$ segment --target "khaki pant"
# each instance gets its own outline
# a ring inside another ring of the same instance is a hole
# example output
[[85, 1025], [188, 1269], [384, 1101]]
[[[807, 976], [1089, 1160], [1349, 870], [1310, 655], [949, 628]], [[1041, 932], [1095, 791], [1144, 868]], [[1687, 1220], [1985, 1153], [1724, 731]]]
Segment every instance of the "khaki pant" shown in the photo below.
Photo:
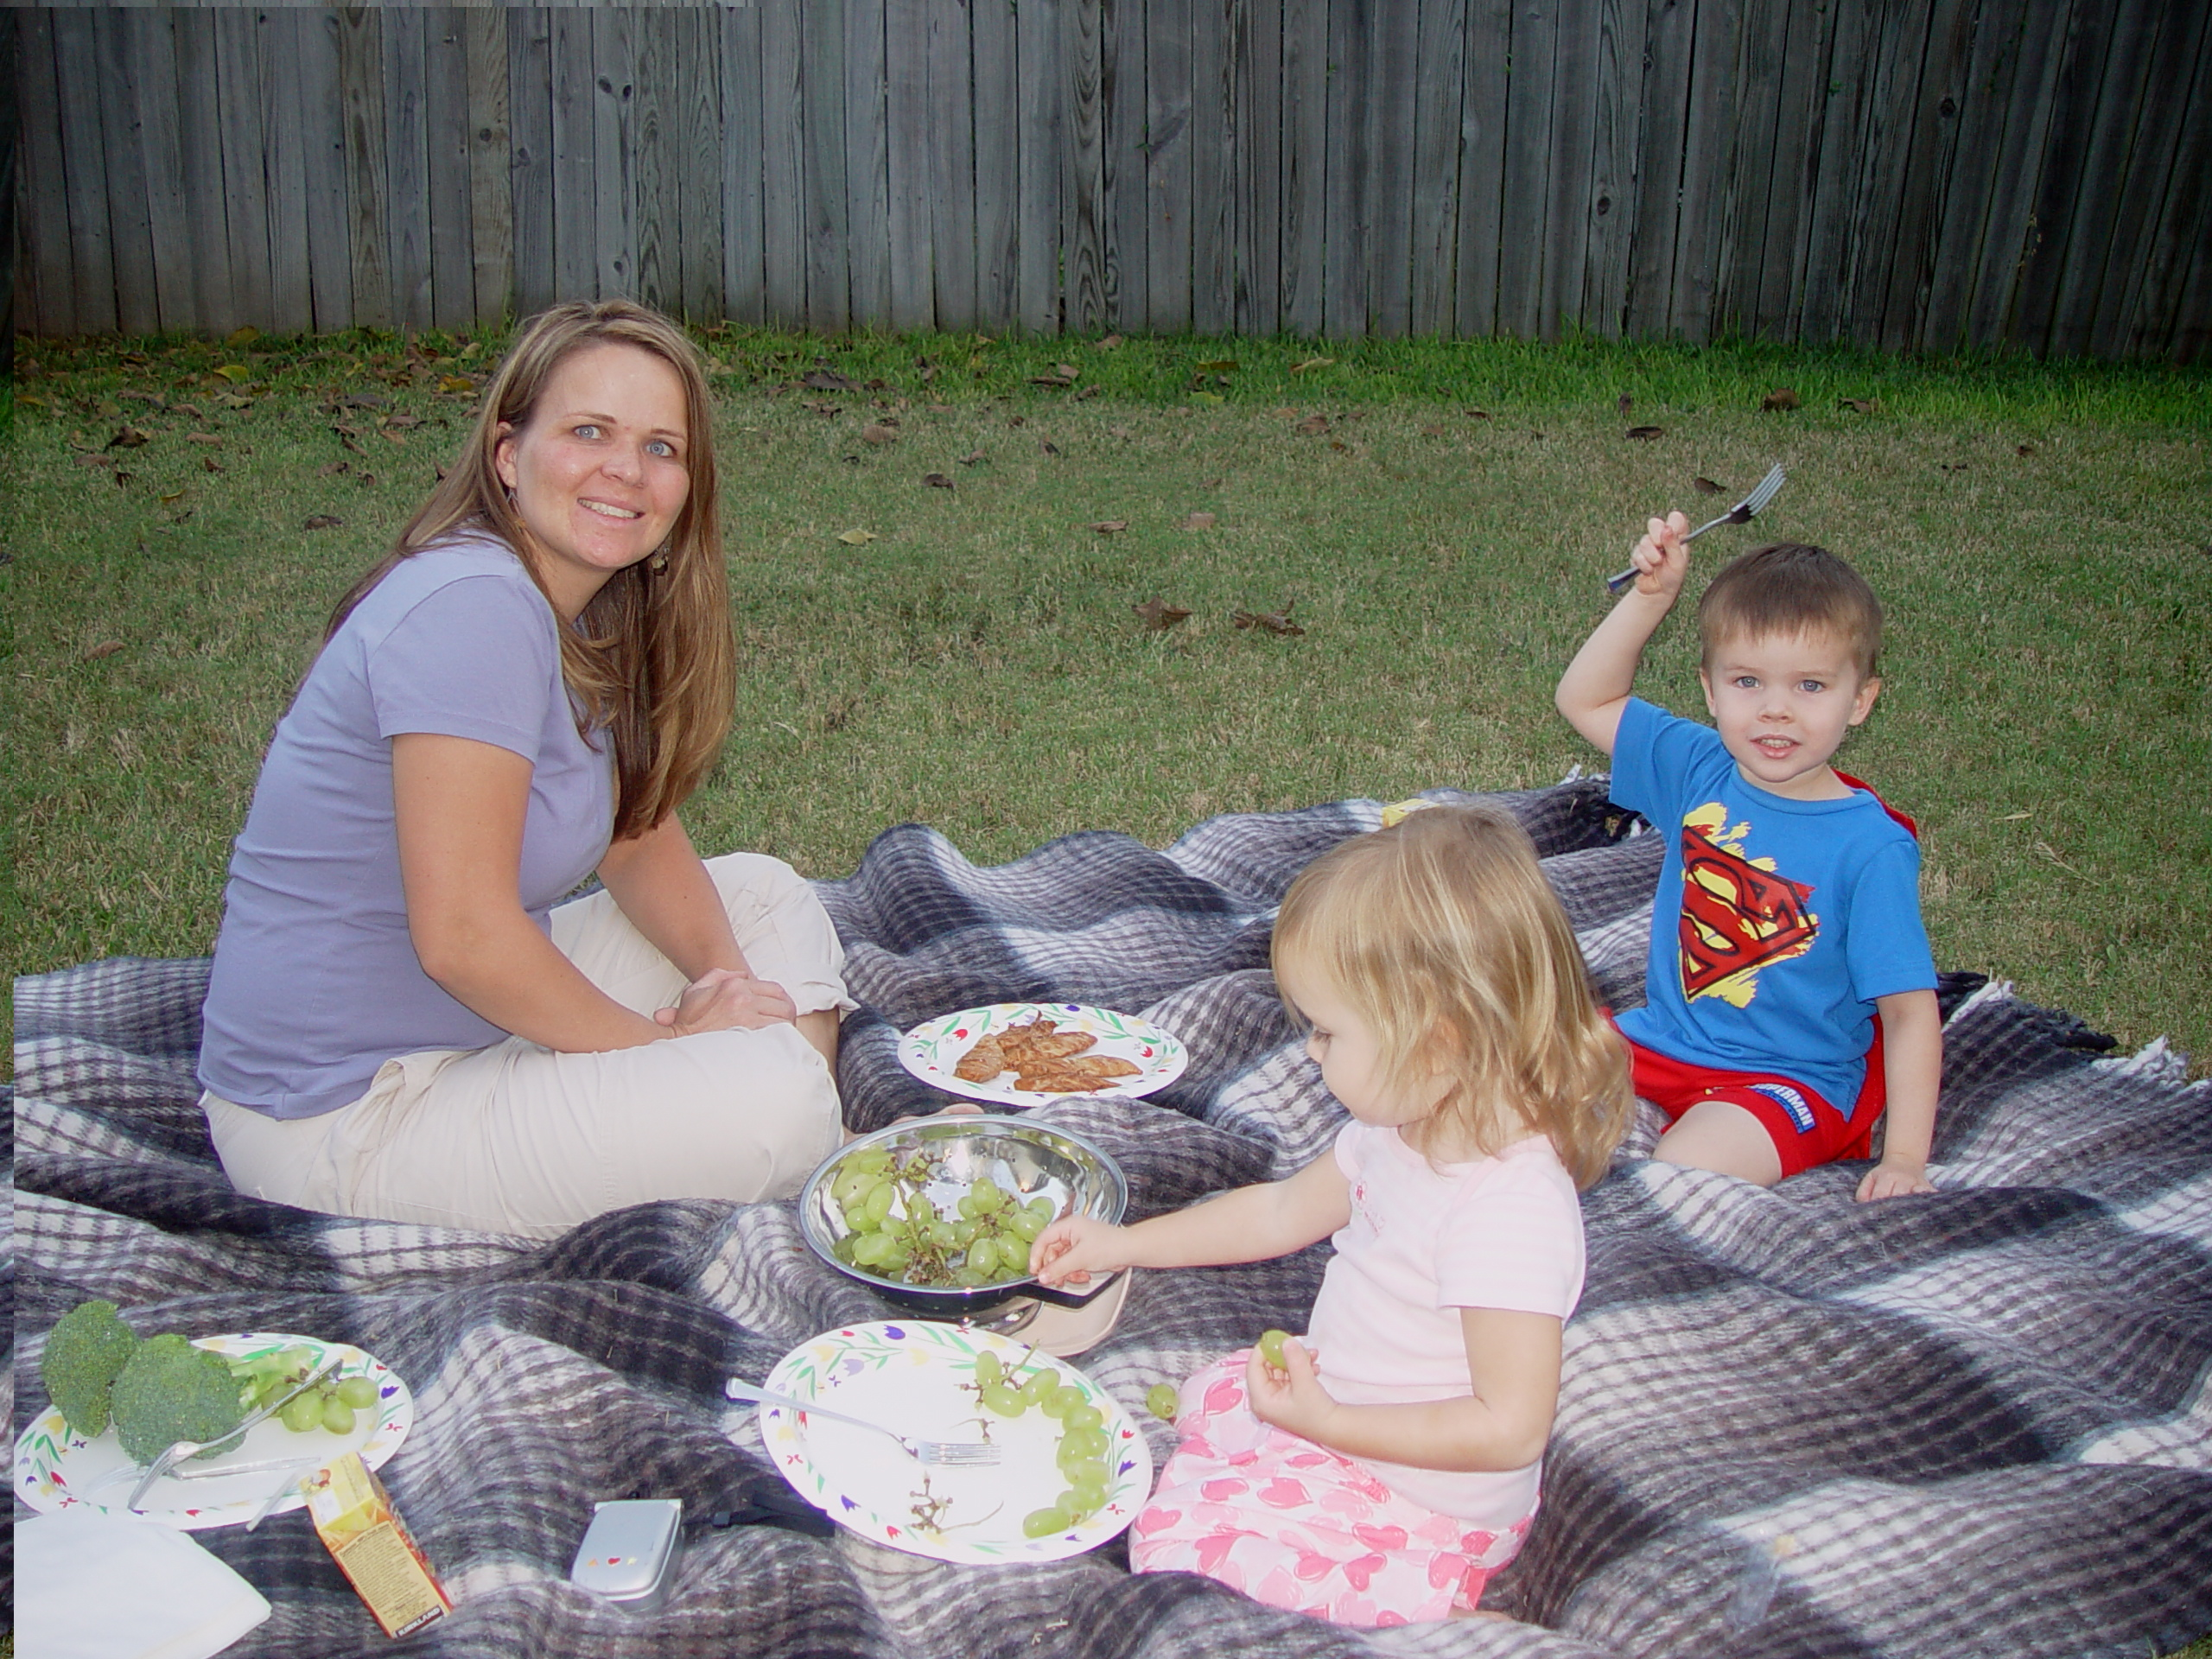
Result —
[[[602, 1053], [559, 1053], [516, 1037], [482, 1049], [419, 1051], [385, 1061], [360, 1100], [316, 1117], [282, 1122], [207, 1094], [203, 1100], [215, 1146], [234, 1187], [251, 1195], [329, 1213], [550, 1238], [603, 1211], [652, 1199], [702, 1198], [745, 1201], [791, 1196], [842, 1138], [838, 1095], [823, 1057], [788, 1023], [707, 1033]], [[827, 914], [806, 882], [780, 860], [741, 853], [707, 861], [752, 971], [785, 988], [801, 1013], [855, 1007], [841, 980], [843, 953]], [[552, 911], [551, 939], [601, 991], [646, 1015], [676, 1001], [685, 980], [601, 892]]]

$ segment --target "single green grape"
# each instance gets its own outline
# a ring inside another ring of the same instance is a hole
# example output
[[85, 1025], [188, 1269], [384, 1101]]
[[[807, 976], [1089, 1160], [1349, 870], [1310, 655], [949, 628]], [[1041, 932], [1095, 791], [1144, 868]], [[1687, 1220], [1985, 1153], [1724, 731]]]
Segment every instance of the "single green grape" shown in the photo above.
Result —
[[997, 1353], [986, 1350], [977, 1354], [974, 1363], [974, 1373], [977, 1383], [987, 1387], [1000, 1382], [1004, 1375], [1003, 1363]]
[[977, 1179], [971, 1186], [967, 1196], [976, 1199], [979, 1207], [978, 1213], [986, 1213], [997, 1210], [1005, 1201], [1005, 1195], [996, 1183], [987, 1176]]
[[1075, 1501], [1070, 1507], [1078, 1509], [1085, 1514], [1096, 1510], [1104, 1502], [1110, 1484], [1107, 1471], [1096, 1465], [1091, 1465], [1088, 1470], [1071, 1475], [1068, 1492], [1063, 1503], [1071, 1498]]
[[988, 1279], [997, 1270], [1000, 1261], [996, 1240], [988, 1236], [979, 1236], [969, 1246], [966, 1255], [966, 1264]]
[[891, 1182], [880, 1182], [868, 1191], [861, 1206], [861, 1212], [870, 1226], [880, 1226], [888, 1217], [897, 1197], [896, 1188]]
[[368, 1376], [354, 1376], [340, 1378], [335, 1386], [335, 1393], [346, 1405], [356, 1409], [365, 1409], [375, 1406], [379, 1397], [378, 1384]]
[[1096, 1408], [1085, 1403], [1080, 1403], [1063, 1413], [1061, 1421], [1071, 1429], [1091, 1429], [1100, 1427], [1104, 1421], [1103, 1415]]
[[296, 1396], [281, 1408], [278, 1414], [279, 1419], [287, 1429], [296, 1433], [304, 1433], [319, 1426], [322, 1421], [322, 1402], [312, 1390]]
[[1162, 1382], [1152, 1386], [1146, 1396], [1146, 1405], [1154, 1414], [1163, 1421], [1173, 1422], [1176, 1418], [1179, 1407], [1179, 1392], [1171, 1384]]
[[1044, 1230], [1048, 1224], [1030, 1211], [1025, 1210], [1013, 1212], [1006, 1222], [1008, 1231], [1026, 1243], [1033, 1241]]
[[1067, 1529], [1072, 1523], [1072, 1519], [1065, 1509], [1057, 1506], [1033, 1511], [1024, 1517], [1022, 1528], [1025, 1537], [1034, 1539], [1042, 1538]]
[[996, 1414], [1010, 1418], [1019, 1417], [1027, 1408], [1027, 1403], [1017, 1390], [1001, 1382], [984, 1388], [981, 1394], [982, 1402], [985, 1408]]
[[345, 1435], [352, 1433], [355, 1421], [355, 1408], [340, 1399], [334, 1391], [321, 1400], [321, 1425], [334, 1434]]
[[1086, 1459], [1103, 1459], [1109, 1446], [1108, 1437], [1103, 1428], [1065, 1429], [1060, 1442], [1061, 1449]]
[[1041, 1405], [1058, 1385], [1055, 1375], [1051, 1370], [1039, 1370], [1029, 1374], [1020, 1384], [1022, 1395], [1033, 1405]]
[[1263, 1362], [1271, 1368], [1277, 1370], [1287, 1370], [1284, 1345], [1288, 1338], [1288, 1333], [1279, 1329], [1269, 1329], [1262, 1333], [1258, 1341], [1257, 1347]]

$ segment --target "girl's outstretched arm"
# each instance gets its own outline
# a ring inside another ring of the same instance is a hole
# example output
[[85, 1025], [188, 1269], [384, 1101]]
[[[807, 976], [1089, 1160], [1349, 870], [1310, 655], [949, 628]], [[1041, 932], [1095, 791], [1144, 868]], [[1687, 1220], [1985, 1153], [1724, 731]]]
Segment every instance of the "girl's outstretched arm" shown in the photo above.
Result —
[[1247, 1390], [1252, 1409], [1263, 1421], [1345, 1455], [1452, 1471], [1494, 1471], [1522, 1468], [1540, 1458], [1549, 1437], [1560, 1385], [1562, 1322], [1555, 1316], [1506, 1310], [1461, 1308], [1460, 1314], [1473, 1391], [1469, 1396], [1404, 1405], [1348, 1405], [1335, 1401], [1317, 1379], [1313, 1359], [1296, 1339], [1284, 1344], [1286, 1370], [1269, 1368], [1255, 1349], [1248, 1365]]
[[1350, 1220], [1350, 1185], [1331, 1149], [1286, 1180], [1239, 1188], [1175, 1212], [1124, 1228], [1090, 1217], [1065, 1217], [1052, 1224], [1033, 1243], [1030, 1270], [1046, 1286], [1086, 1282], [1091, 1272], [1109, 1272], [1126, 1267], [1169, 1268], [1262, 1261], [1291, 1253], [1330, 1236]]

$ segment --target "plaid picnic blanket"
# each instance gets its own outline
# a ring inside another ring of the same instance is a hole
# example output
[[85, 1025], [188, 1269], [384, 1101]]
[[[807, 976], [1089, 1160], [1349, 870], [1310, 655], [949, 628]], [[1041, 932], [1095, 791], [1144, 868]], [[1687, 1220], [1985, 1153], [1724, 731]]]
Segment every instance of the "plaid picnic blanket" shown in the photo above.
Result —
[[[1586, 1202], [1591, 1257], [1534, 1534], [1491, 1594], [1516, 1618], [1360, 1634], [1272, 1611], [1193, 1576], [1131, 1577], [1118, 1544], [1052, 1567], [956, 1567], [811, 1529], [721, 1382], [763, 1373], [806, 1337], [885, 1309], [810, 1255], [788, 1205], [654, 1204], [604, 1216], [553, 1243], [325, 1217], [236, 1196], [209, 1153], [192, 1079], [205, 962], [112, 960], [17, 982], [13, 1181], [16, 1429], [44, 1402], [36, 1370], [44, 1331], [81, 1298], [114, 1299], [143, 1330], [288, 1330], [358, 1343], [391, 1363], [416, 1392], [416, 1426], [384, 1475], [460, 1610], [404, 1644], [384, 1641], [301, 1516], [199, 1535], [276, 1605], [239, 1654], [1078, 1656], [1162, 1655], [1889, 1656], [2165, 1654], [2212, 1627], [2212, 1092], [2159, 1045], [2121, 1058], [2069, 1019], [1952, 980], [1934, 1198], [1855, 1205], [1856, 1168], [1821, 1169], [1771, 1191], [1647, 1162], [1651, 1122]], [[1042, 1113], [1103, 1143], [1127, 1170], [1139, 1216], [1291, 1170], [1321, 1150], [1342, 1120], [1274, 998], [1265, 961], [1272, 912], [1294, 873], [1321, 849], [1379, 822], [1376, 804], [1353, 800], [1287, 814], [1214, 818], [1161, 852], [1108, 833], [1071, 836], [1001, 868], [978, 869], [925, 827], [887, 830], [849, 880], [823, 884], [865, 1007], [843, 1042], [849, 1122], [863, 1130], [943, 1103], [897, 1066], [895, 1033], [930, 1014], [1000, 1000], [1060, 997], [1139, 1012], [1185, 1037], [1194, 1059], [1175, 1086], [1144, 1103], [1058, 1103]], [[1326, 1246], [1270, 1263], [1142, 1276], [1116, 1333], [1081, 1363], [1127, 1403], [1273, 1325], [1302, 1329]], [[1637, 1001], [1659, 850], [1586, 780], [1498, 799], [1535, 836], [1606, 997]], [[682, 1497], [691, 1548], [667, 1608], [632, 1618], [564, 1581], [593, 1499]], [[1163, 1459], [1171, 1433], [1139, 1412]]]

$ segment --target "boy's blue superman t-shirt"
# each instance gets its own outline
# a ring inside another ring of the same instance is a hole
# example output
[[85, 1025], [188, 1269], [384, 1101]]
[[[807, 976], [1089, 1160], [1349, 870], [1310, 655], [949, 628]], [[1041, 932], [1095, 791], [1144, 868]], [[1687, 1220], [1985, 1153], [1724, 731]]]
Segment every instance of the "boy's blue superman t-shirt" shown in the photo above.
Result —
[[1630, 697], [1616, 734], [1610, 798], [1644, 816], [1666, 839], [1666, 858], [1655, 904], [1645, 1006], [1620, 1014], [1618, 1027], [1636, 1042], [1682, 1061], [1734, 1071], [1778, 1072], [1811, 1087], [1847, 1117], [1861, 1089], [1878, 996], [1932, 988], [1937, 981], [1917, 902], [1918, 844], [1872, 794], [1859, 790], [1845, 799], [1798, 801], [1746, 783], [1714, 730]]

